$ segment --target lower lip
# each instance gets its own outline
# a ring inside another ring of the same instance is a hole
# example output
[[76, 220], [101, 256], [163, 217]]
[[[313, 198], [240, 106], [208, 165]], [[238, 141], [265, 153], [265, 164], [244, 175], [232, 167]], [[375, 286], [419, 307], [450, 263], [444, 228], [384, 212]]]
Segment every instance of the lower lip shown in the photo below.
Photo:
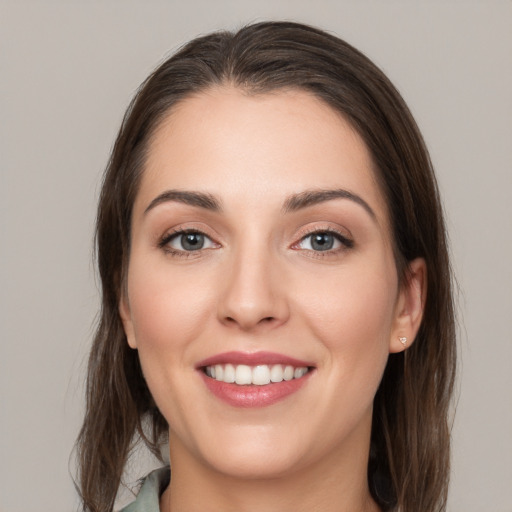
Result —
[[268, 406], [284, 399], [297, 392], [307, 381], [312, 373], [312, 369], [301, 378], [261, 386], [257, 385], [239, 385], [218, 381], [208, 376], [201, 371], [200, 372], [207, 387], [215, 396], [232, 406], [243, 408], [255, 408]]

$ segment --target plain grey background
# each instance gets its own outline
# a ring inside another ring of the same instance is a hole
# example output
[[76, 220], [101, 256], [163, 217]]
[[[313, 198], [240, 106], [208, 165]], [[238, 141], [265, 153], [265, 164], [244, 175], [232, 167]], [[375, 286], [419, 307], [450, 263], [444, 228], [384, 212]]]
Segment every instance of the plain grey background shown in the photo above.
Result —
[[[414, 113], [430, 149], [445, 202], [455, 270], [462, 291], [459, 298], [461, 320], [459, 398], [453, 434], [453, 472], [449, 512], [512, 512], [512, 453], [512, 115], [512, 2], [508, 0], [462, 1], [351, 1], [347, 0], [225, 1], [20, 1], [0, 3], [0, 295], [0, 512], [74, 511], [77, 501], [67, 465], [81, 419], [85, 359], [91, 338], [99, 298], [91, 252], [95, 207], [101, 175], [124, 111], [137, 86], [166, 55], [191, 38], [218, 28], [236, 28], [247, 22], [266, 19], [289, 19], [317, 25], [333, 32], [355, 45], [382, 67], [402, 93]], [[152, 463], [141, 463], [141, 472]]]

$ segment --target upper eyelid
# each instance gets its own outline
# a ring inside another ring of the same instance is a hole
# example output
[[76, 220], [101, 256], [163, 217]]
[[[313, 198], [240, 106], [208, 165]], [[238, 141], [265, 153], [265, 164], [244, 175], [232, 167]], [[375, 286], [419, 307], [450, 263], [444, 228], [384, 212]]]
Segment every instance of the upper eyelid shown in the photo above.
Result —
[[[317, 233], [330, 233], [346, 245], [352, 247], [354, 243], [353, 237], [348, 230], [338, 229], [329, 225], [316, 224], [315, 226], [305, 226], [299, 229], [295, 236], [290, 248], [298, 244], [307, 237]], [[222, 246], [224, 243], [219, 236], [212, 233], [212, 229], [207, 229], [193, 225], [187, 225], [185, 222], [185, 225], [172, 228], [168, 230], [162, 235], [158, 237], [157, 245], [161, 247], [169, 243], [169, 241], [178, 236], [188, 233], [198, 233], [210, 239], [215, 245]]]
[[[201, 256], [206, 251], [221, 247], [221, 245], [212, 237], [203, 231], [196, 228], [176, 228], [166, 232], [163, 236], [158, 239], [157, 248], [167, 254], [175, 257], [186, 258], [196, 258]], [[180, 249], [181, 248], [172, 247], [172, 243], [177, 239], [184, 235], [185, 234], [194, 233], [202, 235], [210, 241], [213, 247], [202, 247], [198, 249], [189, 251], [184, 248]]]
[[[295, 248], [306, 239], [311, 236], [317, 233], [327, 233], [331, 234], [343, 245], [345, 249], [352, 249], [355, 244], [352, 235], [347, 233], [343, 233], [339, 230], [331, 226], [327, 227], [312, 226], [311, 228], [301, 234], [298, 238], [289, 248]], [[326, 256], [341, 250], [344, 248], [339, 248], [337, 249], [332, 249], [321, 252], [317, 251], [313, 251], [315, 253], [322, 254]], [[307, 251], [312, 251], [308, 249], [307, 249], [303, 249]]]
[[220, 237], [213, 232], [213, 230], [206, 228], [202, 226], [197, 226], [195, 222], [190, 224], [184, 223], [177, 226], [165, 230], [163, 234], [159, 238], [161, 239], [185, 233], [198, 233], [203, 235], [213, 240], [217, 241]]
[[302, 239], [310, 235], [317, 233], [331, 233], [339, 236], [347, 240], [353, 240], [353, 236], [348, 229], [337, 228], [331, 225], [325, 225], [315, 223], [313, 226], [307, 225], [302, 228], [298, 230], [297, 238]]
[[298, 243], [312, 236], [313, 235], [321, 233], [326, 233], [331, 235], [338, 239], [341, 242], [347, 245], [353, 246], [353, 240], [342, 234], [336, 231], [332, 230], [317, 230], [305, 235], [301, 237]]
[[[213, 244], [220, 246], [220, 243], [211, 235], [204, 230], [193, 227], [184, 227], [182, 228], [174, 228], [165, 232], [164, 234], [157, 239], [157, 244], [158, 248], [163, 249], [173, 240], [180, 236], [184, 234], [191, 233], [197, 233], [202, 235], [209, 239]], [[187, 250], [182, 252], [188, 252]], [[176, 250], [180, 252], [182, 251]]]

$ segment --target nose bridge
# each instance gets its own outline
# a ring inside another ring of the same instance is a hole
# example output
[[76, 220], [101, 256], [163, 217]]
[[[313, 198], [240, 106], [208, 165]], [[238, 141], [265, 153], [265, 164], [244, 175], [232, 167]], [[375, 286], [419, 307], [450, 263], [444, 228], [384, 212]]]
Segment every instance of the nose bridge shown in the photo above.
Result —
[[286, 321], [288, 314], [288, 308], [286, 298], [279, 279], [278, 257], [268, 243], [264, 242], [260, 237], [247, 237], [233, 249], [230, 260], [226, 267], [223, 292], [219, 306], [219, 318], [222, 322], [235, 325], [244, 330], [250, 330], [262, 325], [275, 326]]

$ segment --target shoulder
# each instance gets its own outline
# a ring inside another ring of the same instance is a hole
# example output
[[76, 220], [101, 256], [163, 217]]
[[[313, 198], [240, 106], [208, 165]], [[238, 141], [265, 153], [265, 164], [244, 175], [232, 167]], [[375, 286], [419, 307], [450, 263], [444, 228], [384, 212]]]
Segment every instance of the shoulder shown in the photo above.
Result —
[[152, 472], [145, 478], [135, 501], [123, 508], [120, 512], [159, 512], [159, 501], [161, 494], [165, 489], [169, 483], [170, 479], [170, 471], [169, 467], [163, 467]]

